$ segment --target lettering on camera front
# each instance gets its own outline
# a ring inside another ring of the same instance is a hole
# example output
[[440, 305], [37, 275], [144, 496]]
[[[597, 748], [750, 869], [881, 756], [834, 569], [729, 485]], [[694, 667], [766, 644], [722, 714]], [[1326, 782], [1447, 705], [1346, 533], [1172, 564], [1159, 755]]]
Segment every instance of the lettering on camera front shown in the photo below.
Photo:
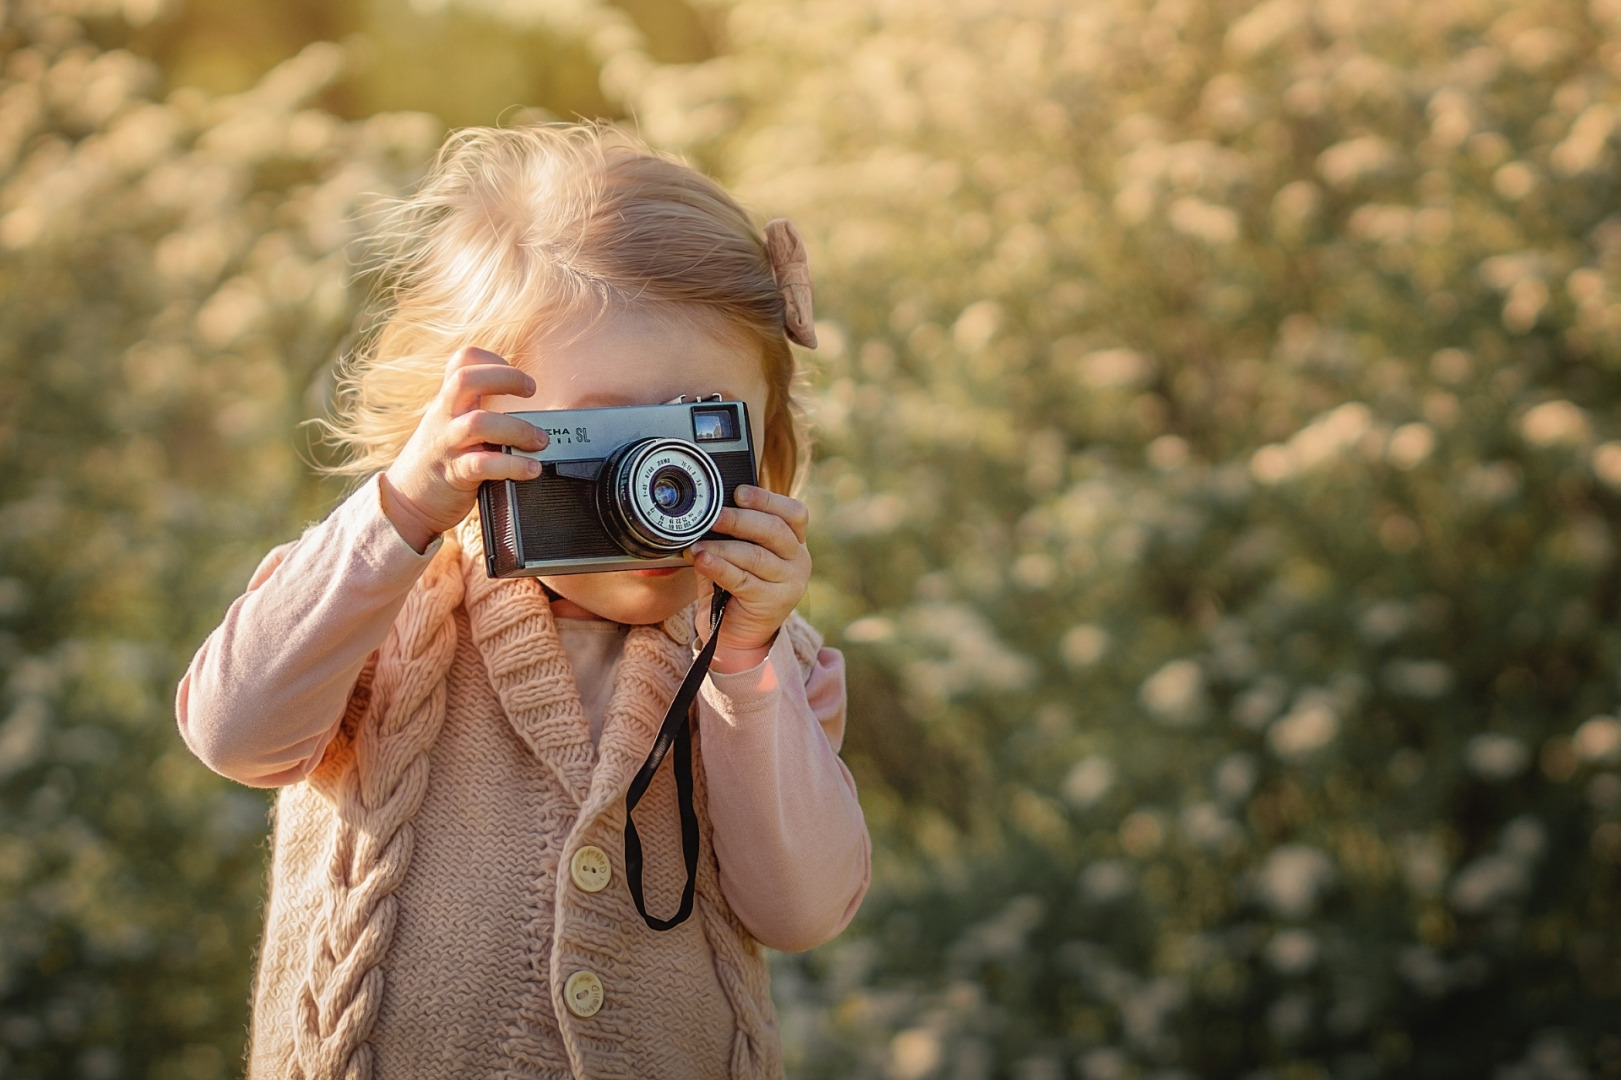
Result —
[[533, 479], [484, 482], [479, 493], [487, 572], [492, 578], [599, 572], [682, 565], [681, 552], [712, 531], [731, 490], [757, 478], [744, 403], [709, 400], [701, 404], [683, 401], [656, 405], [522, 412], [517, 415], [546, 432], [553, 450], [536, 455], [545, 465]]
[[545, 429], [551, 441], [565, 445], [584, 444], [590, 444], [590, 440], [587, 427], [581, 426], [572, 428], [562, 427]]

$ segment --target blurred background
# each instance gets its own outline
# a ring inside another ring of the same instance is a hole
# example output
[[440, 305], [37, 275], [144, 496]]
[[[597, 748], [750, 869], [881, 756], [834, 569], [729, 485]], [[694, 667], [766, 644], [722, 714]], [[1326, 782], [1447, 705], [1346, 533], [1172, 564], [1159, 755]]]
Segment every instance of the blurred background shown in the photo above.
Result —
[[340, 494], [309, 467], [324, 453], [300, 422], [322, 413], [364, 294], [350, 272], [368, 198], [410, 186], [449, 126], [582, 116], [619, 118], [722, 178], [758, 216], [792, 215], [810, 239], [824, 348], [807, 358], [819, 444], [810, 485], [818, 575], [805, 609], [850, 660], [852, 720], [846, 745], [876, 843], [874, 886], [856, 923], [834, 943], [772, 964], [792, 1077], [1104, 1080], [1621, 1077], [1621, 256], [1621, 0], [10, 0], [0, 31], [0, 1078], [211, 1080], [239, 1074], [267, 851], [266, 796], [212, 776], [177, 740], [170, 699], [182, 668], [266, 549], [324, 513]]

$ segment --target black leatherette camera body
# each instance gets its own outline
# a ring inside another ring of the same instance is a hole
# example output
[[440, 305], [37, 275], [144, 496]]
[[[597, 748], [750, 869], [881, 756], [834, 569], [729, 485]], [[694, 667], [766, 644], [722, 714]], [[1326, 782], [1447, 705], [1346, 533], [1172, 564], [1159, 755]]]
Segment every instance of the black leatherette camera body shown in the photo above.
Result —
[[[543, 474], [532, 480], [487, 481], [480, 486], [479, 502], [487, 572], [493, 578], [557, 575], [687, 565], [679, 553], [692, 542], [715, 534], [709, 527], [721, 506], [733, 506], [736, 486], [757, 483], [754, 448], [745, 403], [720, 400], [716, 398], [657, 405], [514, 413], [548, 433], [550, 443], [537, 453], [503, 446], [503, 451], [540, 460]], [[642, 524], [656, 532], [651, 548], [637, 529]], [[658, 529], [659, 524], [702, 528], [688, 537], [680, 528]]]

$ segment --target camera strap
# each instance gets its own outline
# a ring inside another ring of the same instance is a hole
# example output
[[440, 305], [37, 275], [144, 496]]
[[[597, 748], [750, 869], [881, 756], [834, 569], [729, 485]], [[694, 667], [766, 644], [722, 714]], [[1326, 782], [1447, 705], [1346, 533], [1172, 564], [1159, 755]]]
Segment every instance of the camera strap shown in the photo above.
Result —
[[[688, 919], [693, 907], [699, 847], [699, 826], [693, 802], [692, 737], [689, 711], [711, 663], [718, 641], [718, 632], [731, 594], [716, 585], [710, 602], [710, 637], [694, 661], [668, 709], [651, 751], [627, 789], [624, 849], [626, 874], [633, 901], [647, 925], [655, 931], [667, 931]], [[649, 914], [644, 900], [642, 847], [631, 815], [672, 746], [674, 750], [673, 767], [676, 782], [686, 879], [679, 908], [671, 918], [661, 920]]]

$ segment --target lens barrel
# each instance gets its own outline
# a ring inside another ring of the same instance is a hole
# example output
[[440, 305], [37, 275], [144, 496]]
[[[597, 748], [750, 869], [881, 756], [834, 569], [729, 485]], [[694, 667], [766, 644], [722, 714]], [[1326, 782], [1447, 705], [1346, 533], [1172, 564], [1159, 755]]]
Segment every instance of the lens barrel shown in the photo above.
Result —
[[719, 471], [710, 457], [691, 442], [672, 438], [649, 438], [624, 445], [607, 459], [599, 479], [598, 508], [605, 530], [626, 552], [648, 558], [660, 558], [681, 552], [712, 529], [723, 505], [724, 489]]

